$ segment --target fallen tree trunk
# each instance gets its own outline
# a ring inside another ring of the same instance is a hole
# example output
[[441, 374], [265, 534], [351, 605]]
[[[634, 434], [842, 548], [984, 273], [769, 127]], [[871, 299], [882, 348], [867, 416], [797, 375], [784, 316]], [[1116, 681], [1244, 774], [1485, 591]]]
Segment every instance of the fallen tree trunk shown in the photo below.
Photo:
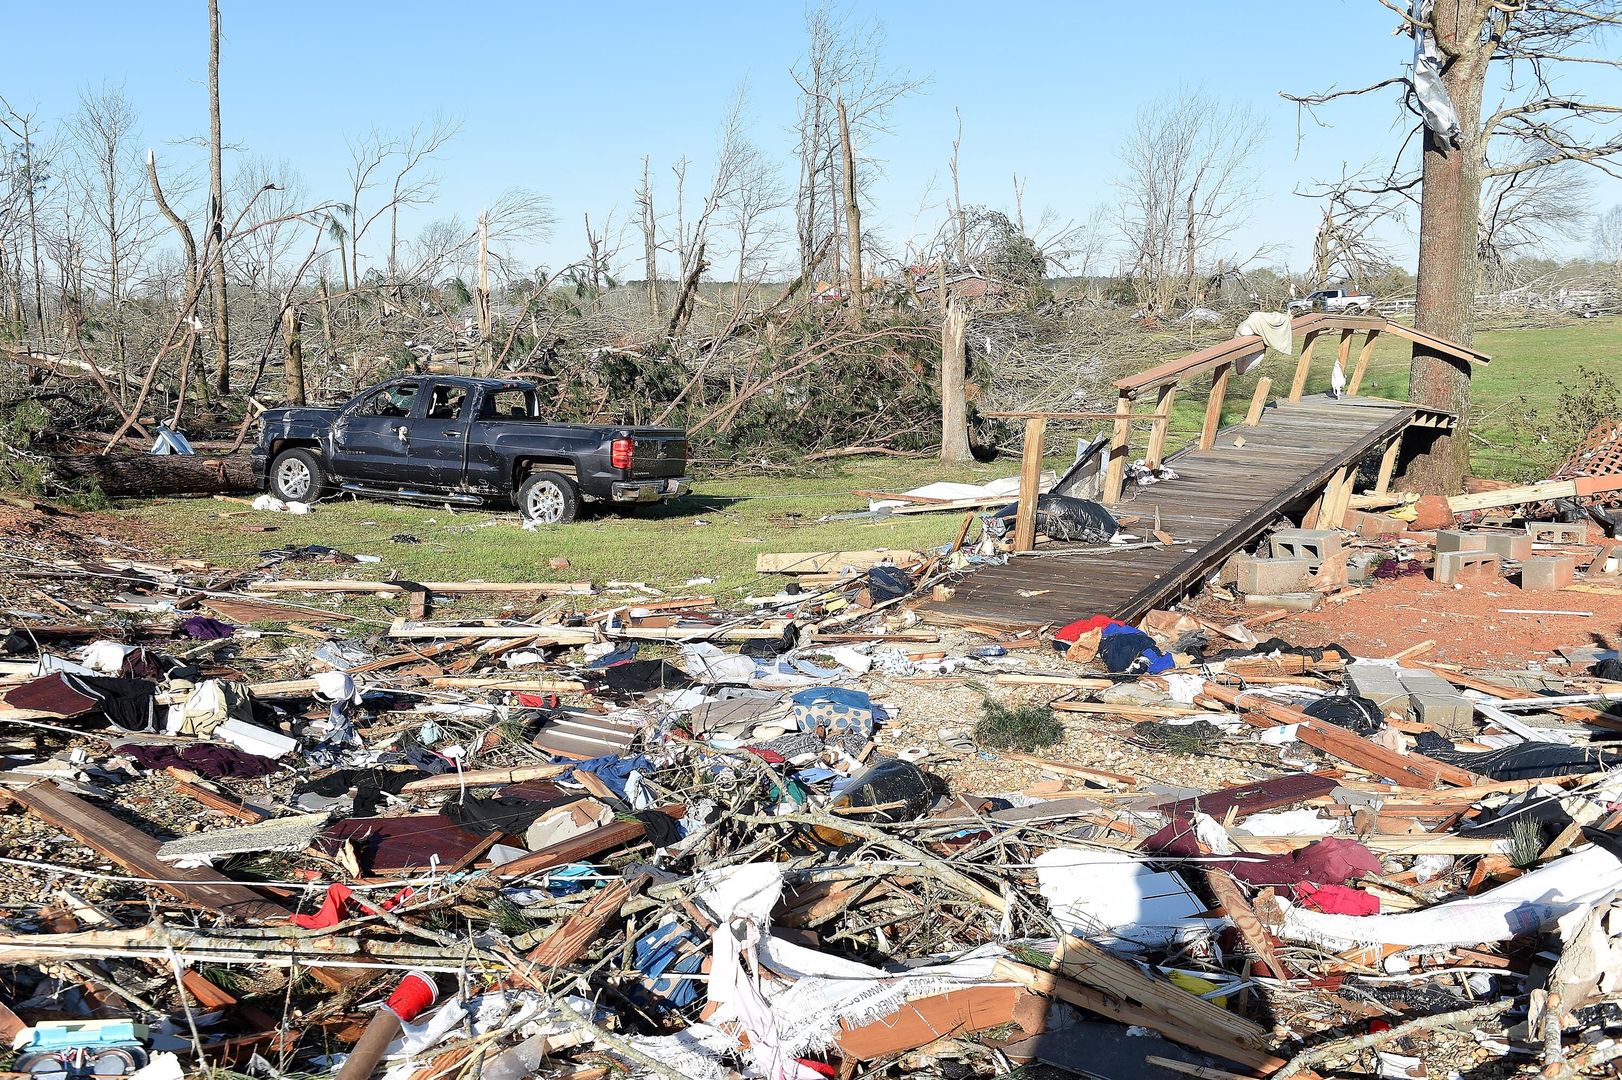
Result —
[[224, 456], [170, 455], [84, 454], [51, 457], [51, 472], [57, 481], [94, 481], [103, 493], [113, 497], [217, 494], [252, 490], [256, 487], [248, 454], [235, 454]]

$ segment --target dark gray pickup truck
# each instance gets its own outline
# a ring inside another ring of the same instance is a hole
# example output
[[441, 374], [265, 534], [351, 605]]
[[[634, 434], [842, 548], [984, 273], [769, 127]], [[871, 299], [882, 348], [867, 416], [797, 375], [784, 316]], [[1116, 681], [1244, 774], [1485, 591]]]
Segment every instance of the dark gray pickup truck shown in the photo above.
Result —
[[268, 410], [252, 458], [259, 485], [284, 501], [312, 502], [332, 490], [389, 498], [472, 505], [511, 501], [525, 520], [553, 524], [575, 519], [583, 501], [635, 505], [674, 498], [689, 488], [686, 472], [686, 433], [680, 429], [562, 424], [541, 421], [535, 386], [528, 382], [425, 375], [398, 378], [366, 389], [340, 408], [293, 407]]

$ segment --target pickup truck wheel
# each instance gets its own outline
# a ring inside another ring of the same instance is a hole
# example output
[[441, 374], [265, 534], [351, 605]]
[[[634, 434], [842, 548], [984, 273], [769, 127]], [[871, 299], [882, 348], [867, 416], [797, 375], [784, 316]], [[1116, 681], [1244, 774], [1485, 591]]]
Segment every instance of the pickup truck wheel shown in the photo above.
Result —
[[287, 502], [313, 503], [321, 497], [326, 481], [318, 456], [305, 449], [290, 449], [279, 454], [272, 462], [269, 472], [269, 491], [277, 498]]
[[555, 524], [573, 521], [578, 516], [580, 504], [579, 492], [574, 482], [556, 472], [542, 471], [530, 474], [519, 487], [516, 499], [518, 511], [524, 520], [542, 524]]

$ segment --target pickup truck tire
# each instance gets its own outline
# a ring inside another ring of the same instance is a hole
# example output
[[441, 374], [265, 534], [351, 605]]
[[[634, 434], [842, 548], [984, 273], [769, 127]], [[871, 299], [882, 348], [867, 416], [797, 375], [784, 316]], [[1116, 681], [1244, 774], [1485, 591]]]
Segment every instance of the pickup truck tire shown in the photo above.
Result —
[[325, 473], [318, 456], [308, 449], [296, 448], [283, 451], [274, 458], [269, 469], [268, 480], [269, 493], [286, 502], [314, 503], [323, 495], [327, 483]]
[[575, 520], [578, 515], [581, 502], [579, 491], [574, 481], [552, 471], [532, 472], [519, 486], [515, 500], [520, 515], [524, 520], [542, 524], [560, 524]]
[[1349, 316], [1360, 316], [1365, 313], [1362, 305], [1356, 304], [1349, 304], [1344, 308], [1342, 313]]

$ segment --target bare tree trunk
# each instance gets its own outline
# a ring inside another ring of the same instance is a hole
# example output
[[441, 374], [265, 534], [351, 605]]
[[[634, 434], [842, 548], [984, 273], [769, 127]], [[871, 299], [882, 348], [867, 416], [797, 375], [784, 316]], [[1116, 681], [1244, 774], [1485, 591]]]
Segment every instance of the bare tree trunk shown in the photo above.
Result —
[[215, 388], [222, 398], [230, 391], [229, 326], [225, 264], [223, 253], [223, 228], [224, 206], [219, 78], [219, 53], [220, 25], [218, 0], [209, 0], [210, 38], [209, 67], [210, 126], [210, 196], [207, 245], [212, 253], [210, 266], [215, 346]]
[[492, 336], [493, 332], [488, 257], [488, 214], [481, 213], [479, 220], [479, 237], [477, 307], [480, 334], [479, 357], [481, 365], [489, 364], [492, 353]]
[[966, 319], [960, 307], [953, 303], [947, 309], [942, 327], [941, 346], [941, 411], [942, 425], [940, 459], [944, 462], [961, 463], [971, 459], [967, 428], [965, 392], [966, 358], [965, 341]]
[[641, 214], [641, 224], [644, 242], [644, 271], [648, 290], [650, 310], [656, 319], [662, 315], [662, 307], [658, 281], [656, 224], [649, 170], [649, 158], [645, 156], [643, 182], [637, 196]]
[[34, 306], [35, 318], [42, 348], [48, 345], [43, 314], [43, 280], [42, 265], [39, 252], [38, 227], [32, 140], [30, 131], [25, 127], [25, 136], [22, 141], [26, 179], [26, 202], [29, 222], [28, 226], [34, 282]]
[[953, 215], [955, 219], [955, 253], [958, 269], [963, 269], [967, 263], [966, 243], [967, 239], [967, 220], [961, 197], [959, 179], [959, 157], [962, 134], [962, 122], [960, 110], [956, 110], [958, 125], [957, 134], [952, 143], [952, 153], [950, 161], [950, 171], [953, 193]]
[[845, 104], [842, 97], [837, 102], [841, 149], [843, 158], [843, 186], [849, 250], [849, 286], [852, 321], [860, 324], [863, 308], [862, 255], [862, 241], [860, 211], [857, 195], [854, 154]]
[[[200, 268], [196, 242], [190, 226], [176, 213], [167, 200], [159, 180], [153, 152], [149, 148], [147, 156], [148, 179], [154, 202], [160, 212], [170, 224], [181, 243], [186, 269], [183, 305], [178, 317], [188, 324], [177, 380], [178, 396], [183, 401], [188, 377], [196, 348], [196, 333], [190, 329], [189, 321], [195, 314], [197, 301], [200, 293]], [[175, 427], [179, 426], [180, 408], [178, 404], [174, 415]], [[137, 395], [137, 404], [142, 399]]]
[[[1480, 25], [1480, 19], [1453, 3], [1435, 5], [1435, 33], [1444, 50], [1458, 53], [1442, 74], [1462, 129], [1461, 146], [1451, 147], [1431, 130], [1425, 129], [1415, 321], [1416, 328], [1468, 346], [1474, 331], [1474, 296], [1477, 284], [1479, 209], [1482, 164], [1479, 147], [1482, 74], [1480, 68], [1488, 62], [1487, 50], [1473, 39], [1469, 28]], [[1469, 428], [1470, 372], [1468, 364], [1416, 345], [1412, 349], [1409, 400], [1455, 413], [1458, 421], [1451, 433], [1442, 433], [1410, 461], [1405, 474], [1405, 489], [1426, 493], [1452, 494], [1460, 491], [1469, 467]]]
[[284, 372], [285, 376], [285, 397], [289, 405], [302, 406], [307, 403], [303, 357], [300, 333], [301, 329], [299, 310], [290, 305], [282, 310], [281, 327], [285, 350]]
[[693, 254], [691, 267], [683, 282], [671, 319], [667, 327], [665, 336], [667, 340], [680, 332], [691, 316], [695, 301], [698, 284], [702, 274], [707, 267], [705, 260], [705, 241], [700, 239]]

